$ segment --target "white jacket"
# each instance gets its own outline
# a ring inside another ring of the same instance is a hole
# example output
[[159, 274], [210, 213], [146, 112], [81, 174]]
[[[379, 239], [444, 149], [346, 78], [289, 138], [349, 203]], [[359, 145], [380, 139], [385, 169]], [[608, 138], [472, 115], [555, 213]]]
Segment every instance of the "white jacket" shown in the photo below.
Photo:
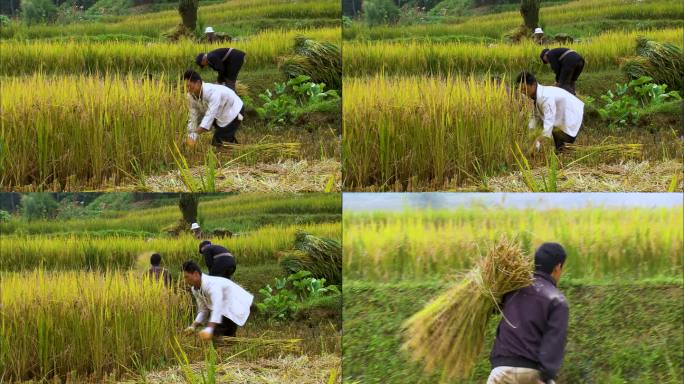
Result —
[[212, 128], [214, 121], [221, 127], [225, 127], [237, 118], [242, 121], [240, 113], [243, 106], [243, 102], [232, 89], [222, 85], [207, 83], [203, 83], [199, 99], [188, 93], [187, 96], [189, 107], [188, 136], [196, 138], [197, 132], [200, 126], [208, 130]]
[[538, 83], [536, 93], [535, 112], [529, 124], [529, 129], [534, 129], [539, 118], [543, 123], [543, 135], [550, 138], [554, 127], [558, 128], [571, 137], [576, 137], [581, 127], [583, 116], [584, 103], [576, 97], [562, 88], [550, 86], [543, 86]]
[[206, 318], [210, 311], [209, 322], [220, 324], [223, 316], [228, 318], [240, 326], [244, 325], [250, 313], [250, 308], [254, 296], [232, 281], [226, 278], [201, 274], [201, 285], [200, 289], [191, 288], [192, 293], [196, 300], [198, 308], [198, 312], [195, 323], [203, 323]]

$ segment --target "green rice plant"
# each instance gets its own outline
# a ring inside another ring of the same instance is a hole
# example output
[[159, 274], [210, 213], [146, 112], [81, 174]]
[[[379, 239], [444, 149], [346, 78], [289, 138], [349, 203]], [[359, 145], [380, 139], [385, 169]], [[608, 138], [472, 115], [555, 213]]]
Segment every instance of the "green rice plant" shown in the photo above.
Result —
[[388, 77], [378, 75], [367, 79], [353, 78], [344, 80], [343, 114], [344, 118], [343, 153], [344, 182], [348, 189], [375, 188], [390, 190], [417, 190], [443, 187], [453, 183], [460, 184], [469, 179], [479, 179], [484, 174], [492, 174], [512, 165], [515, 161], [509, 148], [526, 140], [527, 125], [526, 112], [530, 104], [511, 96], [504, 83], [488, 79], [483, 81], [474, 76], [464, 77]]
[[482, 205], [469, 208], [396, 212], [345, 213], [343, 247], [345, 278], [386, 281], [433, 278], [472, 268], [482, 248], [503, 236], [519, 239], [524, 252], [531, 254], [543, 242], [552, 241], [561, 243], [566, 249], [568, 256], [565, 272], [569, 277], [593, 279], [632, 279], [663, 276], [680, 276], [684, 246], [684, 212], [681, 206], [674, 208], [612, 208], [590, 207], [578, 209], [555, 209], [541, 210], [488, 208]]
[[[341, 214], [341, 195], [321, 193], [293, 194], [282, 194], [247, 193], [235, 195], [223, 195], [219, 198], [203, 197], [200, 201], [199, 208], [203, 220], [202, 225], [208, 228], [217, 227], [229, 227], [236, 231], [244, 231], [242, 222], [253, 218], [257, 220], [249, 229], [269, 224], [287, 223], [289, 225], [306, 222], [306, 216], [320, 216], [328, 221], [337, 221]], [[95, 236], [96, 233], [125, 230], [160, 234], [164, 228], [176, 223], [180, 214], [177, 204], [177, 199], [173, 199], [170, 203], [160, 207], [125, 211], [105, 210], [96, 217], [65, 220], [39, 220], [28, 222], [16, 217], [8, 222], [0, 222], [0, 234], [6, 235], [11, 234], [23, 235], [72, 233]]]
[[63, 380], [74, 373], [99, 379], [105, 375], [118, 376], [136, 364], [148, 370], [157, 367], [172, 357], [171, 341], [187, 324], [192, 311], [189, 295], [166, 288], [159, 282], [151, 281], [137, 274], [108, 271], [104, 273], [72, 272], [48, 272], [39, 269], [32, 272], [18, 274], [0, 272], [0, 304], [3, 313], [0, 329], [0, 360], [4, 380], [22, 380], [58, 377]]
[[[106, 72], [171, 73], [172, 78], [179, 77], [186, 68], [195, 67], [194, 58], [200, 52], [224, 47], [226, 43], [202, 44], [186, 41], [176, 43], [160, 42], [80, 42], [76, 41], [60, 42], [11, 40], [3, 42], [3, 48], [0, 52], [0, 74], [11, 76], [26, 75], [38, 72], [62, 74], [80, 74], [87, 73], [96, 74]], [[242, 70], [249, 71], [276, 66], [279, 57], [290, 53], [292, 49], [292, 42], [296, 36], [304, 34], [318, 40], [335, 42], [339, 41], [340, 28], [321, 28], [306, 30], [280, 30], [266, 31], [255, 35], [246, 40], [230, 43], [230, 46], [245, 51], [248, 55]]]
[[[546, 33], [552, 35], [572, 31], [594, 31], [598, 28], [637, 29], [643, 28], [644, 21], [649, 20], [661, 21], [663, 25], [682, 26], [681, 20], [684, 15], [684, 7], [676, 0], [653, 0], [646, 2], [615, 0], [576, 0], [559, 5], [540, 8], [540, 19]], [[508, 32], [523, 23], [518, 9], [512, 11], [462, 18], [441, 18], [442, 23], [418, 23], [414, 25], [388, 26], [368, 26], [361, 23], [354, 23], [352, 27], [344, 27], [344, 40], [373, 40], [403, 37], [413, 38], [428, 36], [480, 36], [498, 40]]]
[[440, 372], [443, 383], [455, 378], [465, 379], [469, 377], [484, 348], [489, 319], [498, 307], [504, 294], [531, 285], [534, 266], [533, 259], [523, 253], [518, 244], [503, 238], [497, 243], [490, 246], [486, 254], [469, 273], [427, 304], [404, 323], [405, 341], [403, 349], [409, 352], [413, 360], [421, 361], [428, 372]]
[[[514, 75], [524, 69], [538, 74], [545, 67], [539, 59], [540, 46], [531, 41], [526, 41], [520, 44], [451, 42], [447, 43], [414, 41], [395, 42], [377, 41], [360, 41], [356, 42], [345, 42], [343, 55], [345, 77], [370, 75], [378, 73], [403, 75], [426, 74], [444, 74], [480, 72], [494, 72]], [[585, 72], [615, 68], [624, 57], [633, 55], [634, 49], [633, 41], [639, 36], [645, 36], [655, 41], [682, 45], [682, 28], [671, 28], [659, 30], [622, 32], [624, 31], [610, 31], [594, 37], [577, 42], [562, 45], [574, 49], [586, 59]], [[548, 47], [552, 48], [560, 44], [553, 44]]]
[[[304, 0], [296, 3], [286, 0], [233, 0], [216, 4], [199, 6], [198, 17], [207, 25], [217, 27], [222, 26], [224, 30], [234, 30], [238, 32], [245, 28], [252, 30], [270, 26], [276, 28], [292, 18], [296, 21], [309, 20], [325, 20], [327, 25], [334, 25], [334, 18], [339, 22], [341, 3], [331, 0]], [[35, 26], [13, 25], [0, 31], [0, 38], [48, 38], [58, 36], [66, 36], [71, 37], [120, 34], [141, 36], [160, 37], [163, 33], [176, 26], [180, 21], [177, 9], [152, 13], [145, 13], [122, 17], [106, 17], [97, 22], [84, 22], [54, 25], [39, 25]]]
[[[54, 270], [85, 269], [99, 270], [106, 269], [124, 269], [147, 265], [146, 255], [152, 250], [161, 254], [165, 265], [172, 273], [178, 273], [183, 262], [189, 259], [199, 260], [202, 266], [201, 256], [196, 249], [200, 241], [189, 234], [174, 238], [163, 236], [153, 238], [133, 237], [124, 235], [96, 236], [70, 234], [53, 236], [45, 235], [26, 236], [18, 235], [3, 236], [0, 246], [0, 252], [3, 256], [0, 260], [0, 270], [25, 270], [40, 266]], [[292, 248], [292, 240], [297, 232], [301, 230], [318, 236], [341, 239], [341, 224], [338, 222], [300, 225], [278, 226], [268, 225], [244, 235], [214, 240], [219, 244], [228, 248], [235, 257], [238, 264], [242, 266], [258, 265], [277, 261], [279, 253]]]

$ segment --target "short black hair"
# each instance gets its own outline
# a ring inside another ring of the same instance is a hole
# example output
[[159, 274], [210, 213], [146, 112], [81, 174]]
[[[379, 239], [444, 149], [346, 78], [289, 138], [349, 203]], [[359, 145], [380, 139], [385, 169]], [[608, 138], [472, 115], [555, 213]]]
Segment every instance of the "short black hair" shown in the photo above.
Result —
[[543, 63], [544, 61], [544, 56], [548, 51], [549, 53], [549, 49], [547, 48], [546, 48], [542, 50], [540, 55], [540, 59], [541, 59]]
[[200, 267], [194, 261], [191, 260], [185, 261], [182, 266], [182, 270], [185, 272], [192, 273], [196, 272], [201, 274], [202, 273]]
[[202, 52], [196, 56], [195, 62], [198, 66], [202, 66], [202, 61], [203, 61], [206, 54], [207, 53]]
[[517, 75], [515, 83], [518, 84], [526, 83], [528, 85], [532, 85], [536, 83], [537, 81], [535, 77], [532, 73], [526, 71], [522, 71], [524, 72], [521, 72]]
[[535, 253], [535, 270], [547, 273], [551, 273], [557, 264], [563, 265], [566, 258], [566, 253], [564, 248], [560, 244], [551, 242], [541, 244]]
[[159, 266], [161, 262], [161, 255], [157, 253], [155, 253], [151, 255], [150, 260], [151, 265], [155, 266]]
[[206, 245], [211, 245], [211, 241], [207, 240], [204, 240], [200, 242], [199, 246], [199, 250], [200, 254], [202, 252], [202, 248]]
[[195, 71], [191, 69], [189, 69], [185, 71], [183, 77], [184, 80], [190, 80], [194, 82], [200, 81], [202, 80], [200, 74]]

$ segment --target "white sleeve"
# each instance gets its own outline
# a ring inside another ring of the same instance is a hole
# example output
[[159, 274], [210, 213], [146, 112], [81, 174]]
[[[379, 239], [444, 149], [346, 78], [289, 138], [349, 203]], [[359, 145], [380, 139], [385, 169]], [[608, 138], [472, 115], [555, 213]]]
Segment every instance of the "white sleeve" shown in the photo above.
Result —
[[218, 112], [221, 103], [221, 99], [220, 95], [214, 94], [213, 98], [210, 100], [207, 112], [204, 116], [200, 125], [203, 129], [210, 130], [212, 126]]
[[188, 124], [187, 128], [189, 137], [192, 137], [197, 135], [196, 130], [197, 130], [198, 112], [193, 101], [188, 96], [189, 113]]
[[552, 133], [554, 126], [556, 114], [556, 108], [555, 101], [547, 99], [542, 108], [544, 116], [543, 117], [543, 130], [542, 134], [547, 137], [552, 138]]
[[210, 294], [212, 303], [212, 309], [209, 321], [213, 323], [219, 324], [222, 322], [224, 298], [223, 289], [220, 287], [213, 287]]
[[193, 294], [195, 297], [198, 309], [198, 313], [195, 319], [195, 323], [203, 323], [207, 315], [208, 309], [205, 304], [203, 300], [199, 297], [199, 291], [195, 290], [193, 290]]

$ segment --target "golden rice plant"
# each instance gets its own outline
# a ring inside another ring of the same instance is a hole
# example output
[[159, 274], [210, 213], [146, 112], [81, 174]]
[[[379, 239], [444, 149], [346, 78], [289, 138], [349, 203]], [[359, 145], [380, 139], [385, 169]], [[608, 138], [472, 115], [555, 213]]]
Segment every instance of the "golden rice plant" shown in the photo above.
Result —
[[279, 261], [280, 265], [290, 274], [299, 272], [303, 270], [311, 272], [314, 277], [326, 279], [329, 284], [341, 284], [342, 280], [342, 248], [340, 242], [334, 239], [315, 236], [304, 232], [297, 232], [295, 242], [295, 250], [284, 252], [284, 256]]
[[[45, 73], [74, 74], [106, 72], [128, 73], [133, 71], [151, 73], [158, 78], [160, 72], [165, 72], [173, 79], [181, 76], [183, 71], [188, 68], [198, 68], [193, 61], [198, 53], [224, 47], [226, 43], [198, 43], [190, 41], [184, 41], [176, 43], [161, 42], [80, 42], [76, 41], [60, 42], [21, 40], [3, 40], [3, 48], [0, 52], [0, 74], [13, 76], [41, 71]], [[230, 43], [229, 46], [245, 51], [248, 55], [242, 70], [249, 71], [269, 67], [275, 67], [280, 56], [291, 52], [295, 37], [304, 34], [318, 40], [337, 42], [340, 38], [340, 28], [319, 28], [300, 30], [277, 30], [261, 32], [245, 40]]]
[[431, 278], [473, 268], [483, 246], [503, 236], [518, 239], [525, 252], [532, 253], [542, 242], [553, 241], [564, 244], [570, 261], [565, 270], [566, 275], [576, 278], [597, 279], [636, 279], [661, 276], [679, 276], [683, 265], [681, 256], [684, 251], [684, 212], [681, 206], [673, 208], [613, 208], [589, 207], [578, 209], [558, 209], [540, 210], [491, 207], [482, 204], [467, 208], [397, 212], [344, 212], [343, 256], [345, 278], [385, 281]]
[[440, 372], [444, 382], [456, 378], [468, 378], [484, 347], [488, 321], [506, 293], [531, 285], [534, 266], [532, 258], [524, 254], [517, 244], [503, 237], [497, 244], [491, 246], [488, 252], [468, 274], [430, 302], [403, 324], [405, 341], [403, 347], [415, 361], [421, 361], [428, 372]]
[[138, 274], [108, 271], [103, 273], [75, 272], [51, 272], [37, 270], [27, 273], [14, 273], [0, 272], [0, 306], [3, 310], [0, 325], [0, 366], [3, 380], [9, 381], [59, 377], [63, 379], [74, 374], [99, 378], [105, 375], [120, 375], [128, 369], [153, 369], [174, 357], [170, 341], [191, 321], [192, 309], [189, 295], [166, 288], [160, 282], [152, 281]]
[[[134, 173], [134, 164], [146, 173], [157, 171], [172, 163], [171, 152], [166, 149], [177, 143], [182, 143], [186, 134], [187, 108], [183, 87], [178, 79], [172, 86], [165, 79], [149, 80], [132, 75], [123, 76], [115, 75], [51, 77], [38, 73], [28, 77], [12, 77], [3, 81], [2, 114], [0, 122], [0, 142], [4, 148], [12, 148], [2, 158], [2, 185], [6, 187], [33, 185], [39, 188], [55, 184], [65, 189], [100, 185], [108, 181], [117, 183]], [[200, 154], [189, 151], [188, 156]]]
[[[396, 42], [376, 41], [345, 42], [343, 51], [345, 76], [360, 76], [378, 73], [407, 75], [414, 74], [440, 74], [482, 72], [508, 73], [514, 75], [523, 70], [527, 70], [536, 73], [542, 70], [543, 64], [538, 57], [542, 47], [530, 41], [518, 44], [497, 43], [455, 42], [446, 43], [415, 41]], [[562, 45], [578, 51], [586, 60], [585, 72], [617, 68], [621, 58], [632, 55], [634, 51], [634, 42], [637, 37], [643, 35], [655, 41], [666, 41], [682, 45], [681, 35], [683, 31], [680, 27], [659, 30], [623, 32], [612, 31], [574, 43]], [[551, 49], [560, 44], [552, 44]]]
[[[165, 266], [178, 272], [182, 263], [189, 259], [201, 260], [198, 250], [199, 240], [189, 235], [177, 237], [161, 236], [146, 238], [114, 234], [110, 236], [98, 236], [69, 234], [67, 235], [4, 235], [0, 247], [0, 252], [3, 256], [0, 260], [0, 270], [23, 270], [41, 266], [50, 269], [85, 269], [130, 268], [136, 265], [141, 255], [151, 251], [161, 253]], [[241, 266], [257, 265], [277, 261], [279, 252], [292, 248], [292, 241], [297, 231], [302, 230], [320, 236], [341, 239], [341, 222], [300, 225], [280, 226], [268, 225], [244, 235], [229, 238], [215, 239], [216, 243], [228, 248]]]
[[346, 187], [350, 189], [371, 188], [389, 190], [413, 190], [442, 188], [450, 184], [479, 178], [511, 165], [514, 161], [510, 147], [527, 139], [527, 103], [511, 94], [503, 82], [490, 79], [482, 81], [475, 77], [388, 77], [378, 75], [370, 78], [345, 78], [343, 105], [344, 128], [343, 143], [343, 163]]

